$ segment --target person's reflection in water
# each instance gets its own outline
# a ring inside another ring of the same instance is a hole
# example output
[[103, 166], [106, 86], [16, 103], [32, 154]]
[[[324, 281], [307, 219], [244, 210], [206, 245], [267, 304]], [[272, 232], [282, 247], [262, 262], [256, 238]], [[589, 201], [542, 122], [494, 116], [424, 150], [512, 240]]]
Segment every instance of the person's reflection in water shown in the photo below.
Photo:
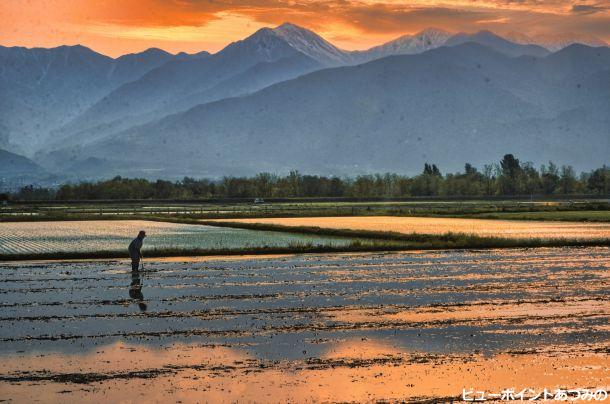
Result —
[[138, 306], [141, 311], [146, 311], [148, 306], [144, 302], [144, 297], [142, 291], [141, 275], [140, 271], [136, 270], [131, 272], [132, 279], [129, 290], [129, 294], [130, 298], [138, 301]]

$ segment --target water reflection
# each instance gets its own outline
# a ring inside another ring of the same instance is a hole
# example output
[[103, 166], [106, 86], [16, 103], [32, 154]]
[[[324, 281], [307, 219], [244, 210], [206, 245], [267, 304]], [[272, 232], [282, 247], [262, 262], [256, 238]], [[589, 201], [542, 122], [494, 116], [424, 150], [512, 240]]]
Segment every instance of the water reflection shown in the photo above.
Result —
[[[0, 264], [0, 399], [8, 397], [16, 402], [114, 402], [203, 401], [212, 402], [234, 402], [409, 401], [413, 399], [459, 396], [463, 387], [497, 392], [509, 386], [551, 388], [558, 386], [608, 386], [610, 341], [608, 294], [609, 253], [607, 248], [552, 248], [536, 249], [369, 254], [312, 255], [200, 261], [155, 263], [128, 278], [126, 262], [112, 261]], [[151, 301], [151, 311], [143, 315], [134, 305], [144, 311]]]
[[400, 402], [459, 396], [463, 388], [476, 389], [497, 393], [509, 386], [518, 386], [539, 391], [557, 386], [606, 386], [608, 382], [607, 369], [607, 356], [586, 352], [583, 345], [555, 346], [550, 354], [540, 353], [501, 354], [490, 357], [479, 355], [428, 355], [416, 352], [405, 352], [382, 340], [365, 340], [349, 339], [337, 342], [327, 353], [317, 358], [289, 361], [262, 361], [249, 356], [242, 349], [215, 345], [209, 346], [179, 343], [155, 348], [121, 342], [98, 347], [94, 350], [69, 354], [54, 352], [43, 355], [36, 353], [20, 353], [0, 357], [0, 390], [3, 396], [22, 403], [40, 400], [47, 402], [157, 402], [161, 401], [202, 402], [377, 402]]
[[143, 312], [147, 310], [147, 305], [144, 301], [144, 296], [142, 292], [142, 279], [143, 275], [142, 275], [141, 271], [131, 271], [131, 283], [129, 287], [129, 294], [130, 298], [136, 300], [138, 305], [139, 309]]

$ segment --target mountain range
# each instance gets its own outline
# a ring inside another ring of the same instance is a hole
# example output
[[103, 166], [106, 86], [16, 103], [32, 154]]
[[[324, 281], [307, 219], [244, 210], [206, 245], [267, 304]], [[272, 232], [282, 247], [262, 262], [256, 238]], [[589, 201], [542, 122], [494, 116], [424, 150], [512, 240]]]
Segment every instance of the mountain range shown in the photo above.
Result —
[[[610, 49], [597, 39], [581, 36], [562, 36], [554, 41], [547, 37], [500, 36], [488, 31], [452, 34], [438, 29], [428, 29], [364, 51], [343, 51], [309, 30], [287, 23], [273, 29], [265, 28], [215, 54], [175, 55], [156, 49], [112, 59], [81, 46], [38, 49], [0, 47], [0, 148], [28, 156], [48, 171], [80, 179], [122, 174], [152, 177], [213, 176], [299, 169], [312, 172], [350, 174], [385, 170], [407, 172], [417, 170], [427, 160], [452, 170], [466, 161], [483, 164], [508, 151], [536, 161], [555, 159], [581, 168], [606, 163], [609, 149]], [[577, 41], [599, 46], [574, 45]]]
[[37, 148], [43, 146], [53, 128], [61, 127], [84, 112], [89, 106], [112, 90], [124, 84], [138, 79], [146, 73], [172, 60], [197, 60], [210, 55], [205, 52], [194, 55], [172, 55], [159, 49], [149, 49], [141, 53], [125, 55], [115, 59], [102, 55], [82, 46], [61, 46], [53, 49], [12, 47], [0, 47], [0, 105], [2, 112], [0, 116], [0, 129], [3, 133], [0, 137], [0, 148], [10, 142], [16, 150], [30, 154]]
[[581, 44], [593, 47], [607, 46], [608, 44], [602, 40], [591, 35], [572, 33], [564, 33], [556, 35], [537, 35], [531, 36], [522, 33], [510, 32], [503, 38], [515, 43], [528, 45], [538, 45], [552, 52], [558, 51], [572, 44]]

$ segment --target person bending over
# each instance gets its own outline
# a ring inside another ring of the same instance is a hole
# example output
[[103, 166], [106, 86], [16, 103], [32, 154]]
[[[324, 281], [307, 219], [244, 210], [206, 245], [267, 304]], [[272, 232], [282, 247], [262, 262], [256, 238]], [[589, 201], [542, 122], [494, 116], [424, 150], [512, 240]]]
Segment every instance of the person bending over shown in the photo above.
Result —
[[132, 271], [138, 271], [141, 258], [142, 258], [141, 248], [142, 248], [144, 238], [146, 237], [145, 231], [141, 230], [136, 238], [131, 241], [128, 248], [129, 253], [132, 263]]

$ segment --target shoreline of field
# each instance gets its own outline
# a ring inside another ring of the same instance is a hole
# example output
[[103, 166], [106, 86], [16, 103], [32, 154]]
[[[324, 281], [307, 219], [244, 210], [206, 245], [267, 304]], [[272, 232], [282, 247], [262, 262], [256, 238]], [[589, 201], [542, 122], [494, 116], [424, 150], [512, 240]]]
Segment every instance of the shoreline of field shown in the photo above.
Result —
[[[344, 253], [406, 252], [419, 251], [478, 250], [535, 248], [586, 247], [610, 247], [610, 239], [590, 240], [564, 239], [520, 239], [486, 238], [464, 234], [426, 235], [419, 234], [407, 235], [389, 232], [364, 232], [349, 230], [337, 230], [308, 227], [293, 228], [278, 226], [240, 224], [241, 228], [307, 234], [360, 238], [348, 246], [318, 245], [299, 245], [283, 247], [261, 247], [228, 249], [185, 249], [175, 248], [146, 250], [144, 259], [172, 258], [244, 257], [270, 257], [282, 255]], [[29, 253], [25, 254], [0, 254], [0, 262], [67, 260], [86, 260], [129, 259], [126, 251], [105, 251], [77, 252], [68, 252]], [[224, 227], [240, 227], [228, 225]]]
[[255, 230], [296, 231], [309, 234], [344, 235], [351, 237], [360, 237], [377, 238], [379, 233], [386, 234], [381, 238], [402, 239], [407, 236], [409, 240], [422, 238], [427, 241], [431, 237], [447, 238], [464, 237], [507, 239], [560, 239], [577, 240], [610, 239], [610, 223], [591, 223], [564, 221], [515, 221], [498, 219], [417, 217], [371, 215], [369, 216], [339, 216], [335, 217], [325, 216], [302, 218], [289, 217], [279, 218], [219, 219], [211, 220], [199, 220], [198, 222], [212, 226], [216, 224], [237, 227], [249, 228]]
[[[368, 230], [361, 228], [342, 228], [335, 223], [330, 227], [295, 225], [293, 221], [332, 221], [333, 217], [303, 218], [285, 218], [289, 224], [277, 224], [283, 219], [244, 219], [240, 220], [224, 219], [211, 220], [177, 217], [142, 217], [138, 219], [153, 222], [160, 222], [241, 229], [349, 239], [350, 243], [345, 245], [298, 243], [281, 246], [260, 246], [213, 248], [186, 248], [174, 247], [150, 249], [145, 251], [146, 258], [248, 256], [263, 256], [325, 253], [349, 253], [388, 252], [426, 250], [450, 250], [567, 247], [610, 247], [610, 237], [585, 238], [571, 237], [510, 237], [483, 235], [472, 233], [447, 231], [443, 233], [435, 233]], [[126, 251], [118, 250], [95, 250], [91, 251], [55, 251], [35, 253], [0, 253], [0, 262], [12, 261], [125, 259], [129, 258]], [[354, 216], [354, 219], [407, 219], [399, 216]], [[590, 224], [594, 226], [605, 226], [602, 224]], [[339, 222], [347, 217], [338, 217]], [[574, 222], [576, 226], [583, 222]], [[571, 222], [561, 222], [566, 225]]]
[[308, 214], [290, 215], [283, 211], [271, 212], [261, 212], [262, 214], [183, 214], [178, 213], [162, 215], [158, 214], [101, 214], [55, 215], [26, 215], [4, 216], [0, 217], [0, 223], [31, 222], [76, 221], [132, 220], [228, 220], [286, 218], [337, 217], [347, 217], [386, 216], [422, 218], [463, 219], [488, 220], [497, 220], [519, 222], [529, 221], [552, 222], [563, 223], [567, 222], [580, 223], [610, 223], [610, 212], [603, 210], [563, 210], [553, 211], [537, 210], [535, 211], [508, 211], [449, 213], [435, 213], [415, 212], [411, 213], [397, 212], [360, 212], [352, 213], [348, 212], [337, 214], [333, 210], [326, 215], [322, 212], [312, 212]]

